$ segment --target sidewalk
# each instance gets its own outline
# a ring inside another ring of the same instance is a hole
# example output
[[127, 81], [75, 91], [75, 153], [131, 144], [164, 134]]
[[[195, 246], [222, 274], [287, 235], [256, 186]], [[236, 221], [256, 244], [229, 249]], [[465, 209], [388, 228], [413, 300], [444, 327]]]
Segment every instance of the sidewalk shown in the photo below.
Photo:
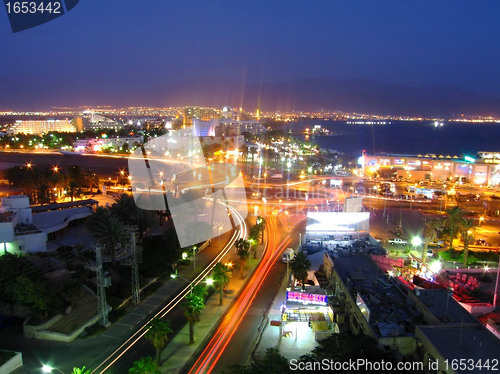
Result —
[[[163, 363], [160, 368], [162, 373], [181, 373], [187, 364], [191, 362], [191, 358], [203, 348], [212, 336], [213, 332], [218, 326], [220, 321], [233, 302], [236, 300], [255, 269], [259, 263], [266, 243], [257, 245], [257, 259], [254, 261], [252, 253], [244, 271], [244, 278], [241, 279], [239, 268], [239, 264], [234, 267], [232, 276], [228, 287], [228, 292], [224, 293], [223, 305], [219, 307], [219, 294], [216, 290], [207, 301], [201, 315], [200, 321], [195, 324], [194, 329], [194, 344], [189, 345], [189, 324], [187, 323], [167, 344], [161, 355]], [[223, 261], [232, 261], [234, 265], [237, 262], [235, 253], [229, 252]]]
[[[185, 281], [180, 279], [169, 279], [153, 293], [143, 300], [140, 304], [128, 306], [126, 314], [101, 333], [81, 339], [77, 339], [70, 343], [65, 343], [28, 339], [16, 334], [7, 338], [4, 333], [2, 348], [23, 352], [24, 366], [16, 370], [15, 374], [31, 374], [40, 370], [40, 362], [53, 362], [58, 369], [64, 372], [70, 372], [74, 366], [86, 366], [94, 369], [127, 339], [131, 336], [133, 331], [143, 324], [169, 299], [175, 295], [186, 285]], [[210, 253], [219, 249], [218, 240], [212, 240], [212, 244], [196, 255], [196, 272], [190, 264], [179, 269], [184, 278], [191, 279], [214, 258]], [[221, 247], [225, 245], [230, 236], [231, 232], [222, 235]], [[235, 279], [240, 278], [238, 269], [235, 273]], [[246, 275], [250, 268], [250, 261], [248, 261]], [[232, 287], [233, 279], [229, 285]], [[235, 251], [229, 251], [231, 254]]]
[[281, 305], [285, 304], [286, 298], [286, 282], [284, 278], [278, 292], [268, 313], [268, 317], [265, 323], [264, 329], [254, 349], [253, 358], [260, 359], [264, 357], [267, 349], [274, 348], [278, 348], [280, 354], [289, 360], [294, 358], [298, 358], [303, 355], [308, 354], [319, 344], [316, 342], [314, 334], [310, 328], [304, 329], [297, 329], [293, 326], [298, 322], [285, 324], [285, 329], [291, 333], [289, 337], [283, 337], [280, 343], [279, 336], [281, 327], [269, 325], [271, 321], [281, 321]]

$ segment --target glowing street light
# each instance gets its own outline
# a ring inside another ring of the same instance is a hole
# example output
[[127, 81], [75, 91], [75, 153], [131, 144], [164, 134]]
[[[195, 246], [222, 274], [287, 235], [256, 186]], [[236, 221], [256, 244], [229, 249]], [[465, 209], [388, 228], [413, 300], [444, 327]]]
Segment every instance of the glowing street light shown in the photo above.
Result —
[[56, 166], [54, 166], [53, 169], [54, 172], [58, 172], [59, 170], [60, 169]]
[[43, 373], [51, 373], [55, 370], [56, 370], [61, 373], [64, 374], [61, 370], [56, 368], [52, 367], [49, 365], [44, 364], [41, 369]]
[[414, 247], [418, 247], [419, 246], [423, 243], [421, 238], [417, 236], [413, 238], [412, 238], [411, 242]]
[[480, 216], [479, 219], [479, 226], [483, 221], [483, 224], [485, 220], [484, 216]]
[[441, 270], [442, 266], [441, 262], [437, 261], [435, 261], [430, 265], [429, 270], [431, 270], [432, 273], [435, 274], [439, 272]]
[[206, 283], [208, 286], [212, 286], [214, 284], [214, 280], [212, 278], [208, 278], [206, 279]]
[[27, 168], [31, 168], [32, 166], [33, 165], [29, 162], [26, 164]]

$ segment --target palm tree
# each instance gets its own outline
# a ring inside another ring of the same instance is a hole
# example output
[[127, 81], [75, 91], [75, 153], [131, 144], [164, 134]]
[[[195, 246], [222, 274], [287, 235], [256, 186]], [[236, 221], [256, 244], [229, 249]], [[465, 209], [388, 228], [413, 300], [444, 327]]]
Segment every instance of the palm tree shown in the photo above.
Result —
[[453, 247], [453, 240], [456, 236], [460, 229], [461, 225], [463, 221], [463, 217], [465, 213], [463, 210], [457, 207], [447, 209], [446, 211], [448, 215], [443, 222], [444, 227], [447, 229], [450, 237], [450, 242], [449, 247], [450, 251]]
[[93, 191], [94, 185], [98, 190], [99, 186], [99, 178], [96, 173], [90, 170], [87, 170], [84, 176], [86, 180], [86, 183], [92, 195]]
[[261, 243], [263, 243], [265, 230], [266, 226], [266, 222], [267, 222], [266, 218], [261, 216], [258, 216], [257, 219], [257, 223], [259, 226], [261, 233]]
[[429, 243], [436, 240], [438, 236], [438, 231], [437, 231], [441, 226], [441, 222], [438, 220], [425, 220], [424, 225], [425, 223], [425, 226], [423, 231], [423, 235], [424, 241], [423, 239], [422, 259], [422, 263], [425, 263], [427, 255], [427, 251]]
[[185, 297], [186, 301], [183, 305], [184, 310], [184, 314], [189, 323], [189, 328], [190, 338], [189, 345], [194, 343], [194, 324], [200, 320], [201, 312], [205, 307], [205, 296], [207, 292], [205, 288], [201, 284], [193, 287], [190, 293]]
[[134, 366], [133, 367], [129, 369], [129, 374], [160, 374], [157, 363], [150, 357], [152, 356], [142, 357], [141, 359], [134, 362]]
[[75, 197], [80, 197], [82, 193], [82, 191], [80, 187], [75, 180], [71, 180], [70, 178], [70, 180], [66, 187], [66, 195], [70, 197], [71, 201], [73, 202]]
[[223, 305], [223, 292], [225, 287], [229, 284], [229, 280], [231, 276], [231, 271], [230, 267], [222, 263], [218, 263], [214, 266], [212, 274], [217, 288], [219, 292], [219, 306]]
[[245, 240], [241, 238], [235, 242], [235, 245], [237, 249], [237, 254], [240, 258], [240, 275], [243, 280], [243, 270], [247, 260], [248, 260], [249, 255], [250, 243], [246, 240]]
[[72, 374], [91, 374], [91, 370], [87, 369], [86, 370], [86, 366], [84, 366], [80, 368], [76, 367], [74, 367], [72, 371]]
[[112, 258], [112, 262], [115, 263], [116, 259], [116, 250], [119, 244], [124, 243], [129, 237], [126, 227], [116, 214], [110, 209], [98, 207], [94, 213], [87, 218], [87, 226], [89, 231], [96, 240], [104, 244], [108, 252]]
[[170, 326], [170, 321], [163, 321], [158, 317], [154, 317], [147, 326], [148, 330], [145, 336], [152, 344], [156, 351], [156, 364], [160, 365], [161, 356], [161, 351], [166, 344], [168, 340], [168, 334], [173, 332]]
[[295, 279], [301, 282], [303, 292], [305, 289], [305, 285], [311, 265], [311, 262], [307, 258], [306, 254], [303, 252], [299, 252], [299, 254], [295, 257], [294, 261], [290, 263], [290, 268]]
[[145, 232], [149, 230], [153, 224], [154, 220], [154, 215], [152, 211], [143, 210], [136, 205], [134, 198], [127, 194], [123, 194], [118, 197], [117, 201], [113, 204], [112, 208], [114, 212], [120, 216], [125, 223], [136, 227], [139, 234], [139, 241], [142, 241]]
[[471, 242], [473, 242], [474, 238], [475, 238], [474, 233], [476, 226], [472, 220], [468, 219], [463, 219], [461, 226], [461, 234], [463, 242], [463, 260], [464, 268], [468, 268], [468, 248]]
[[248, 241], [250, 244], [251, 249], [253, 253], [253, 258], [255, 259], [257, 258], [256, 253], [257, 246], [258, 240], [260, 233], [260, 226], [258, 224], [251, 226], [251, 227], [249, 231], [249, 237]]

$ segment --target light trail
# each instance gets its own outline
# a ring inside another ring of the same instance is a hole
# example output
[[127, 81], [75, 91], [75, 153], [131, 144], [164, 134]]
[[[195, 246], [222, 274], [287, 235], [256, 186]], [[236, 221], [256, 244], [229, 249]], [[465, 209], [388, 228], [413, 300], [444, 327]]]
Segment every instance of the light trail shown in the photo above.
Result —
[[261, 262], [254, 273], [236, 302], [229, 310], [210, 341], [189, 372], [189, 374], [196, 373], [210, 373], [214, 368], [225, 349], [238, 328], [255, 298], [272, 266], [286, 246], [292, 241], [288, 235], [278, 246], [276, 242], [277, 221], [275, 213], [269, 217], [268, 234], [269, 239]]
[[247, 228], [244, 219], [240, 214], [237, 209], [227, 204], [221, 203], [227, 207], [237, 219], [240, 229], [234, 231], [229, 241], [224, 248], [199, 275], [180, 292], [175, 297], [123, 343], [92, 371], [92, 373], [104, 373], [109, 369], [128, 351], [147, 333], [147, 326], [152, 319], [156, 317], [164, 318], [175, 306], [177, 306], [183, 299], [191, 290], [191, 285], [195, 286], [201, 282], [211, 271], [216, 264], [227, 254], [234, 244], [239, 238], [245, 238], [247, 234]]

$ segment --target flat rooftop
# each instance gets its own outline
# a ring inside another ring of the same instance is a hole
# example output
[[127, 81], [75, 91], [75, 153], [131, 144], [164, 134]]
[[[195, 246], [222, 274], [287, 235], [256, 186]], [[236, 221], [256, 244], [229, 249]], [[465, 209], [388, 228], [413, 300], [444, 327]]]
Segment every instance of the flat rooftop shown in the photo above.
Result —
[[[417, 336], [419, 331], [433, 344], [443, 357], [449, 360], [472, 359], [476, 364], [480, 359], [483, 363], [488, 359], [491, 365], [493, 359], [498, 359], [500, 355], [500, 340], [498, 339], [481, 325], [476, 322], [474, 325], [460, 324], [431, 325], [421, 326], [417, 326]], [[458, 373], [481, 373], [490, 372], [483, 367], [482, 370], [478, 367], [473, 370], [454, 370]]]
[[333, 259], [335, 269], [347, 286], [354, 299], [360, 294], [370, 311], [370, 318], [369, 322], [373, 329], [381, 336], [409, 336], [413, 335], [413, 319], [422, 313], [407, 304], [406, 297], [389, 279], [385, 272], [379, 268], [369, 255], [355, 254], [351, 255], [345, 254], [340, 254], [337, 258]]
[[444, 323], [462, 323], [469, 324], [478, 323], [478, 320], [476, 319], [468, 312], [453, 298], [452, 294], [447, 292], [447, 290], [437, 289], [417, 289], [415, 292], [417, 298], [422, 301], [431, 313], [438, 318]]

